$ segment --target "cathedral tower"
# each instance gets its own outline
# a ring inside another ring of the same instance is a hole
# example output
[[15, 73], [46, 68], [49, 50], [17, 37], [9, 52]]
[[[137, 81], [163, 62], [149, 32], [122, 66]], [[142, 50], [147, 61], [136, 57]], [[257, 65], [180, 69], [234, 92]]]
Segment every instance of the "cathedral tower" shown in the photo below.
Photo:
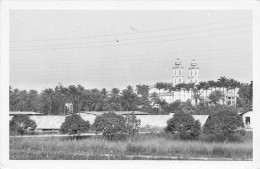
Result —
[[194, 58], [191, 63], [191, 66], [189, 68], [189, 76], [188, 78], [190, 83], [195, 83], [195, 84], [199, 82], [199, 66], [198, 68], [197, 63]]
[[178, 58], [175, 63], [175, 66], [173, 68], [173, 86], [177, 85], [175, 84], [183, 83], [183, 66], [181, 65], [181, 61], [178, 59], [180, 58]]

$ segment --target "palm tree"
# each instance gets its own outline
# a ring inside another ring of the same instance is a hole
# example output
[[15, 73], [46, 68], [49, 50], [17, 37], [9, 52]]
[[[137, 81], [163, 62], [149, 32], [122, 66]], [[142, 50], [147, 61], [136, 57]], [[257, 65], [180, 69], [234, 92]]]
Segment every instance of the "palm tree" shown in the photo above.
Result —
[[44, 105], [49, 106], [49, 114], [52, 114], [52, 109], [54, 105], [58, 103], [59, 99], [58, 101], [58, 95], [52, 90], [54, 89], [48, 88], [50, 89], [45, 89], [42, 94], [43, 99], [44, 103]]
[[[221, 92], [223, 91], [217, 90], [215, 91], [211, 93], [210, 92], [209, 98], [211, 101], [212, 102], [213, 102], [216, 106], [217, 102], [219, 102], [221, 99], [223, 103], [224, 98], [224, 94]], [[223, 105], [223, 110], [224, 108], [224, 103]]]
[[159, 90], [159, 96], [160, 94], [160, 90], [164, 88], [164, 83], [162, 82], [158, 82], [155, 84], [155, 88]]
[[110, 96], [109, 99], [109, 105], [107, 106], [110, 106], [106, 108], [109, 110], [115, 110], [113, 111], [119, 110], [121, 109], [120, 98], [120, 90], [117, 88], [112, 88], [112, 89], [109, 96]]
[[233, 94], [235, 101], [234, 99], [235, 105], [236, 107], [236, 93], [235, 95], [236, 90], [240, 85], [241, 84], [237, 81], [231, 78], [230, 80], [229, 78], [230, 84], [230, 89], [233, 89]]
[[28, 94], [26, 90], [21, 90], [23, 91], [16, 90], [18, 91], [17, 94], [14, 99], [14, 105], [15, 103], [14, 108], [15, 110], [24, 111], [28, 110], [27, 109], [27, 104], [29, 99]]
[[[202, 81], [200, 82], [199, 83], [199, 88], [203, 90], [203, 94], [206, 86], [206, 82]], [[205, 95], [204, 94], [204, 96], [205, 96]]]
[[210, 87], [208, 83], [209, 82], [205, 82], [205, 84], [204, 88], [206, 92], [206, 98], [207, 96], [207, 92]]
[[224, 89], [227, 85], [228, 80], [225, 76], [221, 76], [218, 80], [221, 88], [223, 89], [223, 93], [225, 96]]
[[70, 85], [67, 90], [67, 92], [68, 100], [66, 101], [71, 101], [72, 103], [72, 113], [74, 113], [74, 108], [76, 108], [76, 111], [75, 112], [79, 111], [77, 109], [77, 105], [79, 101], [79, 97], [80, 93], [77, 89], [78, 88], [74, 85]]
[[[196, 107], [197, 109], [198, 101], [202, 100], [201, 95], [201, 93], [198, 88], [194, 88], [193, 91], [192, 99], [195, 101]], [[200, 86], [199, 84], [198, 87]]]
[[212, 80], [211, 80], [209, 81], [208, 82], [209, 87], [211, 90], [212, 93], [212, 88], [215, 88], [216, 86], [216, 82]]

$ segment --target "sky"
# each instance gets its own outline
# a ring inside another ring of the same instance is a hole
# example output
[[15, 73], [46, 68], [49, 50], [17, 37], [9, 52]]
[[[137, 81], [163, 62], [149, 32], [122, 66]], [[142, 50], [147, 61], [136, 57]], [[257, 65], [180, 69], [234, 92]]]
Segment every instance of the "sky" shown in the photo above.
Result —
[[129, 85], [145, 84], [152, 85], [158, 82], [172, 82], [173, 76], [173, 67], [177, 58], [181, 60], [184, 70], [184, 80], [188, 78], [188, 69], [192, 60], [196, 60], [200, 69], [200, 81], [217, 80], [220, 76], [224, 76], [248, 83], [253, 79], [252, 74], [252, 25], [251, 12], [246, 10], [170, 10], [157, 11], [141, 10], [137, 11], [101, 10], [11, 10], [10, 15], [10, 85], [14, 88], [30, 90], [35, 89], [39, 91], [49, 88], [54, 88], [59, 82], [65, 86], [82, 84], [86, 89], [97, 88], [105, 88], [109, 90], [114, 87], [122, 89]]

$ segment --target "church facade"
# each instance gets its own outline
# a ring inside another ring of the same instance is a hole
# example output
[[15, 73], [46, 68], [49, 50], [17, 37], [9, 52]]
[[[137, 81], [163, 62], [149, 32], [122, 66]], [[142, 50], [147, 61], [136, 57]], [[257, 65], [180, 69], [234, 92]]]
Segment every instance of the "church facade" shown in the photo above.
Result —
[[[183, 83], [190, 83], [199, 84], [200, 80], [199, 73], [199, 68], [197, 63], [194, 58], [193, 60], [192, 60], [188, 69], [188, 75], [187, 79], [184, 79], [184, 68], [181, 63], [180, 59], [177, 59], [173, 68], [173, 76], [172, 83], [174, 87], [178, 84]], [[192, 89], [189, 90], [183, 89], [179, 91], [174, 91], [170, 92], [165, 90], [160, 91], [153, 86], [152, 85], [150, 92], [151, 93], [152, 93], [156, 92], [160, 99], [164, 99], [167, 103], [172, 103], [178, 100], [184, 102], [190, 99], [192, 103], [195, 104], [193, 97]], [[233, 90], [228, 90], [221, 88], [213, 88], [206, 90], [201, 89], [199, 92], [202, 99], [206, 101], [209, 101], [208, 97], [210, 93], [216, 90], [219, 90], [223, 92], [225, 97], [224, 103], [227, 104], [235, 105], [236, 101], [236, 97], [238, 96], [238, 88], [237, 88]]]

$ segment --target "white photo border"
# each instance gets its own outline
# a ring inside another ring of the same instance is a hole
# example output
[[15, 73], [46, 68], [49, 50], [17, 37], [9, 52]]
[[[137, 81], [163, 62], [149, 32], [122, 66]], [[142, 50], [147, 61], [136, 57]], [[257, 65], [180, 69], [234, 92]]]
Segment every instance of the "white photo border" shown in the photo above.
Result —
[[[260, 104], [260, 96], [255, 94], [255, 93], [260, 94], [260, 81], [258, 72], [260, 72], [260, 54], [259, 47], [260, 37], [260, 1], [210, 1], [205, 0], [196, 2], [188, 1], [107, 1], [72, 1], [3, 1], [1, 4], [1, 61], [0, 71], [1, 75], [0, 92], [1, 96], [0, 107], [0, 168], [8, 168], [13, 169], [17, 168], [21, 169], [46, 168], [56, 168], [58, 167], [63, 169], [80, 168], [94, 168], [96, 169], [111, 168], [115, 169], [120, 168], [150, 168], [181, 168], [220, 169], [218, 168], [255, 169], [260, 168], [260, 156], [259, 152], [260, 134], [259, 130], [260, 126], [259, 122], [260, 118], [259, 108]], [[43, 160], [9, 160], [9, 108], [9, 23], [9, 14], [10, 10], [19, 10], [17, 9], [30, 10], [42, 10], [46, 9], [53, 10], [251, 10], [253, 18], [253, 69], [254, 93], [253, 98], [254, 102], [254, 117], [252, 121], [254, 127], [253, 136], [253, 145], [254, 149], [253, 154], [253, 161], [158, 161], [136, 160], [132, 161], [120, 160], [105, 161], [101, 160], [76, 160], [72, 161], [66, 160], [47, 161]]]

